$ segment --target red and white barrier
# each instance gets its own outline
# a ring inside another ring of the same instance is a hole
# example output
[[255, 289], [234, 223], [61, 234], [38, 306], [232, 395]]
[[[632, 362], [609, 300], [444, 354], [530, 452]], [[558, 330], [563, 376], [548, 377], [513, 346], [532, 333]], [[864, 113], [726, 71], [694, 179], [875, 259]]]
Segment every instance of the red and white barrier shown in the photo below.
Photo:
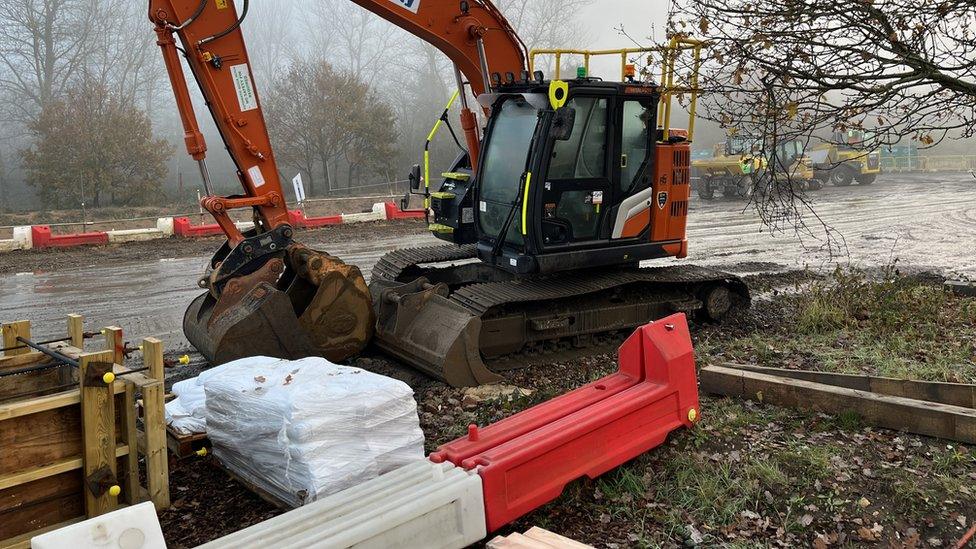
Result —
[[[0, 239], [0, 252], [38, 248], [64, 247], [145, 241], [170, 237], [187, 238], [218, 236], [224, 234], [217, 223], [194, 225], [189, 217], [165, 217], [157, 219], [155, 227], [136, 229], [97, 231], [69, 234], [54, 234], [49, 225], [42, 225], [15, 227], [12, 239]], [[413, 210], [403, 211], [393, 202], [375, 203], [370, 212], [312, 217], [306, 217], [302, 211], [288, 211], [292, 227], [309, 229], [342, 224], [390, 220], [417, 219], [426, 217], [424, 210]], [[234, 224], [243, 232], [254, 227], [252, 222], [239, 222]]]
[[32, 227], [28, 226], [18, 226], [13, 228], [13, 238], [9, 239], [0, 239], [0, 252], [31, 249], [33, 246], [33, 236]]

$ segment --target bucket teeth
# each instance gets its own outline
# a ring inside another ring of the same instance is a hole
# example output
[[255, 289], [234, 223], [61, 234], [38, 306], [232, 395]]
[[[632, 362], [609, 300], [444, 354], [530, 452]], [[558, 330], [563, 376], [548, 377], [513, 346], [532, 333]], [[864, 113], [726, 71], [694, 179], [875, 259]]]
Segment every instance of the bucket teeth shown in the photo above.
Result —
[[430, 284], [427, 279], [421, 278], [409, 283], [377, 280], [370, 287], [377, 316], [376, 341], [379, 347], [428, 374], [443, 380], [454, 387], [471, 386], [500, 381], [502, 377], [490, 371], [481, 359], [479, 348], [481, 320], [463, 307], [447, 298], [449, 290], [445, 284]]

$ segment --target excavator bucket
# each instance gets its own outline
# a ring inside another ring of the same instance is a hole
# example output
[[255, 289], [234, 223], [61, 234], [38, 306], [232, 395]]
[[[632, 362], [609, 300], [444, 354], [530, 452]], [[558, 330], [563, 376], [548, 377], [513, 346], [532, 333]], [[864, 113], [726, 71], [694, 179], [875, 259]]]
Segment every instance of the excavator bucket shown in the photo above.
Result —
[[500, 381], [502, 377], [489, 370], [482, 360], [479, 349], [481, 319], [447, 298], [449, 290], [445, 284], [431, 284], [423, 277], [408, 283], [380, 280], [374, 281], [370, 288], [377, 317], [376, 342], [379, 347], [426, 373], [456, 387], [473, 386]]
[[360, 352], [371, 338], [375, 321], [367, 287], [359, 269], [328, 255], [296, 244], [289, 247], [284, 258], [274, 258], [259, 270], [228, 282], [219, 298], [208, 292], [196, 298], [185, 312], [183, 326], [187, 338], [212, 364], [220, 364], [243, 357], [259, 355], [290, 359], [319, 355], [338, 363]]

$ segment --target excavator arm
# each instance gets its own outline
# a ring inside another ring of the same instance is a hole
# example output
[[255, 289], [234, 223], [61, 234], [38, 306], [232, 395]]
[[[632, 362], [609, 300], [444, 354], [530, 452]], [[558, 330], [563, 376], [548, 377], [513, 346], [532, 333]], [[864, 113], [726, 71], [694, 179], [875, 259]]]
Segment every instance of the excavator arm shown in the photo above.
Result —
[[[198, 162], [206, 193], [201, 202], [225, 232], [228, 242], [216, 253], [199, 285], [208, 290], [191, 304], [183, 323], [188, 339], [214, 363], [259, 353], [289, 358], [316, 353], [338, 361], [359, 352], [371, 338], [374, 320], [369, 294], [359, 269], [325, 253], [311, 250], [294, 242], [287, 206], [241, 27], [248, 14], [249, 0], [223, 0], [149, 0], [149, 10], [179, 110], [187, 153]], [[485, 0], [351, 0], [437, 47], [455, 64], [459, 89], [465, 77], [474, 96], [492, 90], [492, 73], [513, 80], [525, 69], [527, 50], [495, 5]], [[196, 119], [181, 56], [198, 85], [233, 162], [243, 191], [242, 195], [218, 196], [206, 165], [207, 145]], [[473, 167], [477, 163], [480, 141], [476, 116], [462, 100], [461, 120]], [[236, 226], [230, 212], [240, 209], [252, 209], [256, 229], [245, 233]]]

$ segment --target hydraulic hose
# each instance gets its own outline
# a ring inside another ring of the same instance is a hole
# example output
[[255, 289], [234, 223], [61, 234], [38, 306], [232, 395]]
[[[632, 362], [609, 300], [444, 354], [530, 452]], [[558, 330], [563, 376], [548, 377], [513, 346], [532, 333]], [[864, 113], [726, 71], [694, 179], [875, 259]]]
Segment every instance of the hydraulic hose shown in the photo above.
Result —
[[249, 0], [244, 0], [242, 11], [236, 22], [228, 28], [221, 32], [201, 40], [197, 44], [198, 47], [208, 43], [223, 37], [238, 29], [240, 27], [247, 15], [249, 6]]

